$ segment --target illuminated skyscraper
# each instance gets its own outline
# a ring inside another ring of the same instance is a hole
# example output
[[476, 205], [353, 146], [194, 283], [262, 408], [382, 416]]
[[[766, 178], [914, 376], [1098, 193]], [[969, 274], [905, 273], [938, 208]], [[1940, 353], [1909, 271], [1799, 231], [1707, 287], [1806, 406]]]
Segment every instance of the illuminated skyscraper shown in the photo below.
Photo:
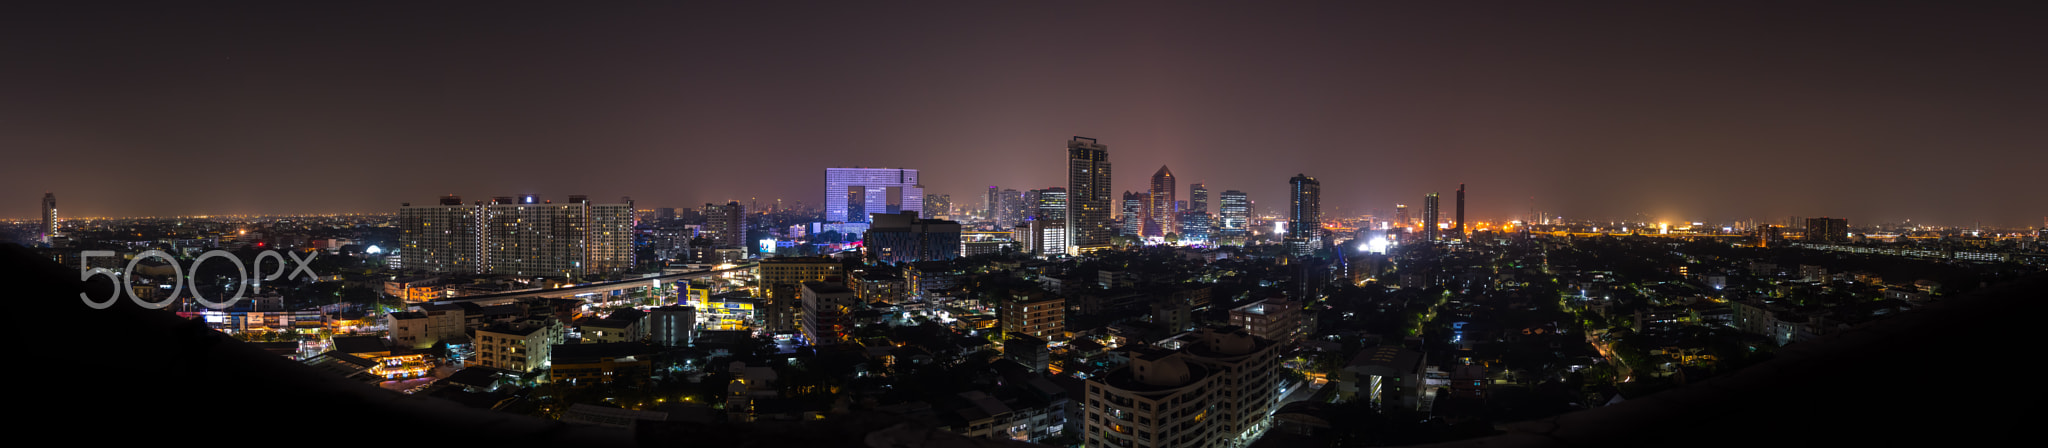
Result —
[[58, 222], [56, 202], [53, 192], [47, 192], [42, 200], [41, 225], [38, 230], [40, 243], [45, 246], [50, 246], [57, 233]]
[[1439, 195], [1436, 193], [1430, 193], [1425, 196], [1425, 205], [1424, 215], [1425, 221], [1421, 223], [1423, 230], [1424, 241], [1433, 244], [1438, 240], [1439, 234], [1438, 221], [1439, 223]]
[[924, 192], [918, 181], [918, 171], [914, 169], [870, 168], [827, 168], [825, 183], [826, 222], [866, 222], [872, 214], [893, 214], [905, 211], [923, 211]]
[[1191, 194], [1187, 210], [1205, 214], [1208, 214], [1208, 202], [1209, 192], [1204, 183], [1196, 183], [1191, 185], [1190, 190]]
[[1396, 204], [1396, 213], [1394, 226], [1405, 228], [1412, 225], [1408, 213], [1408, 207], [1404, 204]]
[[1068, 142], [1069, 168], [1069, 184], [1067, 190], [1068, 243], [1074, 252], [1085, 253], [1109, 247], [1112, 230], [1110, 218], [1112, 204], [1111, 165], [1107, 157], [1107, 146], [1098, 143], [1095, 139], [1076, 136]]
[[1460, 183], [1460, 187], [1457, 193], [1456, 202], [1454, 235], [1453, 238], [1459, 241], [1463, 241], [1466, 239], [1468, 230], [1465, 226], [1465, 185]]
[[1236, 190], [1227, 190], [1221, 194], [1219, 206], [1220, 230], [1225, 236], [1240, 237], [1245, 235], [1249, 229], [1250, 205], [1244, 192]]
[[1151, 186], [1144, 233], [1145, 237], [1162, 237], [1174, 228], [1175, 212], [1174, 208], [1176, 189], [1173, 175], [1166, 166], [1162, 166], [1151, 178]]
[[1296, 255], [1306, 255], [1321, 246], [1320, 235], [1321, 229], [1320, 216], [1320, 182], [1303, 174], [1299, 174], [1290, 180], [1290, 200], [1287, 242]]

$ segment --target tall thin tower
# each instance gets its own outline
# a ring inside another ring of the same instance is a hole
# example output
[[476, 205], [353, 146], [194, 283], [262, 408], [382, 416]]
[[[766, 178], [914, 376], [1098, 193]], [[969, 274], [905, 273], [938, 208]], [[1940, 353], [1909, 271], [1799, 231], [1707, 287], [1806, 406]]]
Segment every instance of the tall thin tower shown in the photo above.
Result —
[[1069, 158], [1069, 181], [1067, 193], [1069, 245], [1075, 253], [1085, 253], [1110, 247], [1111, 226], [1110, 222], [1111, 202], [1111, 165], [1107, 157], [1107, 146], [1099, 143], [1096, 139], [1076, 136], [1070, 140], [1067, 147]]
[[39, 229], [40, 233], [40, 241], [42, 245], [47, 246], [51, 245], [56, 234], [58, 225], [57, 214], [56, 201], [52, 192], [47, 192], [42, 200], [42, 224]]
[[1431, 192], [1425, 196], [1424, 215], [1425, 220], [1422, 224], [1424, 235], [1424, 241], [1433, 244], [1438, 241], [1439, 233], [1438, 223], [1439, 221], [1439, 197], [1438, 193]]
[[1455, 216], [1455, 232], [1454, 239], [1461, 241], [1466, 240], [1468, 230], [1465, 225], [1465, 184], [1461, 184], [1457, 192]]
[[1287, 243], [1296, 255], [1306, 255], [1320, 246], [1320, 182], [1303, 174], [1299, 174], [1290, 179], [1290, 201]]

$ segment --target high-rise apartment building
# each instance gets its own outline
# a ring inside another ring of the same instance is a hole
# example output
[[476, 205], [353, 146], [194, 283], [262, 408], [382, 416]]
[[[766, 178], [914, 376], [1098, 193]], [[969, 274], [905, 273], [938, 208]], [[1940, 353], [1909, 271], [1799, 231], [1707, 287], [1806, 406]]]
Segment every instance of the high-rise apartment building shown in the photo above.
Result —
[[40, 244], [47, 246], [52, 244], [58, 230], [58, 224], [57, 207], [53, 192], [46, 192], [41, 204], [41, 224], [38, 229]]
[[1099, 144], [1095, 139], [1076, 136], [1068, 142], [1069, 171], [1067, 224], [1068, 240], [1072, 252], [1085, 253], [1109, 247], [1112, 228], [1110, 217], [1112, 206], [1111, 164], [1108, 159], [1106, 145]]
[[1175, 229], [1176, 209], [1175, 205], [1177, 193], [1174, 176], [1166, 166], [1162, 166], [1151, 178], [1150, 201], [1147, 210], [1147, 220], [1143, 235], [1147, 237], [1161, 237]]
[[530, 194], [516, 199], [501, 197], [487, 204], [463, 205], [459, 197], [450, 195], [435, 206], [402, 205], [400, 213], [402, 268], [435, 272], [560, 277], [606, 274], [630, 269], [634, 263], [633, 239], [634, 211], [632, 204], [593, 204], [580, 194], [561, 204], [539, 200]]
[[1287, 241], [1295, 255], [1306, 255], [1321, 246], [1320, 183], [1315, 178], [1299, 174], [1290, 179], [1290, 193], [1289, 224]]
[[1408, 213], [1408, 207], [1404, 204], [1396, 204], [1395, 220], [1393, 224], [1396, 227], [1405, 228], [1412, 225]]
[[715, 249], [738, 249], [746, 247], [744, 229], [745, 212], [744, 207], [735, 201], [723, 205], [707, 204], [702, 208], [702, 213], [705, 218], [705, 223], [701, 229], [701, 235], [710, 241]]
[[1438, 193], [1430, 193], [1425, 196], [1424, 213], [1425, 221], [1421, 224], [1423, 231], [1424, 241], [1433, 244], [1438, 240], [1439, 232], [1438, 224], [1439, 218], [1438, 197]]
[[914, 169], [870, 168], [827, 168], [825, 185], [826, 222], [864, 222], [873, 214], [892, 214], [904, 211], [922, 211], [924, 198], [923, 188], [918, 181], [918, 171]]
[[1219, 226], [1223, 234], [1234, 237], [1240, 237], [1245, 235], [1249, 229], [1249, 221], [1250, 213], [1249, 202], [1245, 193], [1237, 190], [1228, 190], [1221, 193], [1218, 212], [1220, 219]]
[[1834, 243], [1847, 242], [1849, 238], [1846, 219], [1822, 217], [1807, 219], [1805, 240], [1809, 243]]

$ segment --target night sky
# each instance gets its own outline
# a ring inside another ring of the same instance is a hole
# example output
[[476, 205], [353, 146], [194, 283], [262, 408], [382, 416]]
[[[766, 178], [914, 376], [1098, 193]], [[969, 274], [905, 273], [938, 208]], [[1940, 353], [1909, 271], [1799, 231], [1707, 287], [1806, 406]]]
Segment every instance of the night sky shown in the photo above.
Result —
[[641, 208], [778, 198], [818, 205], [826, 166], [919, 168], [928, 191], [973, 204], [988, 184], [1021, 190], [1065, 185], [1064, 144], [1073, 135], [1108, 144], [1118, 192], [1143, 190], [1150, 174], [1167, 164], [1181, 183], [1247, 191], [1263, 211], [1283, 211], [1288, 178], [1301, 172], [1322, 180], [1326, 215], [1348, 217], [1441, 192], [1447, 212], [1459, 183], [1470, 184], [1469, 213], [1478, 218], [1520, 218], [1532, 205], [1561, 216], [1782, 222], [1788, 215], [1847, 217], [1853, 225], [1909, 219], [1932, 224], [2038, 226], [2048, 213], [2048, 50], [2048, 15], [2001, 5], [1717, 5], [1504, 3], [1362, 2], [1186, 4], [995, 2], [959, 4], [749, 2], [745, 5], [654, 9], [306, 5], [296, 1], [211, 9], [182, 5], [121, 8], [57, 2], [47, 6], [0, 5], [0, 192], [0, 217], [33, 218], [43, 191], [55, 192], [66, 216], [395, 211], [401, 202], [430, 203], [441, 194], [633, 197]]

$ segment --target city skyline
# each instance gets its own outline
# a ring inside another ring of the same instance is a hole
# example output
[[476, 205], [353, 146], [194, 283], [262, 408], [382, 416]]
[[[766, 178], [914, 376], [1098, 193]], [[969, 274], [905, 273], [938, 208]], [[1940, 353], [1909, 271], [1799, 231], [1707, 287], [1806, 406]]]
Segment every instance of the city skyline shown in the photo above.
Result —
[[[1037, 6], [961, 5], [950, 8], [824, 6], [797, 10], [766, 25], [735, 19], [769, 14], [765, 7], [741, 6], [567, 13], [509, 7], [493, 12], [514, 20], [477, 20], [469, 9], [427, 7], [397, 15], [362, 7], [293, 15], [289, 4], [224, 13], [148, 5], [115, 11], [59, 4], [7, 18], [11, 44], [0, 55], [22, 63], [3, 76], [0, 132], [13, 153], [0, 188], [19, 195], [0, 203], [0, 218], [34, 218], [33, 196], [48, 191], [65, 196], [65, 216], [374, 213], [414, 197], [463, 191], [584, 193], [597, 197], [632, 196], [651, 207], [808, 200], [825, 187], [812, 170], [836, 166], [900, 166], [921, 169], [928, 193], [965, 195], [984, 185], [1056, 186], [1065, 168], [1045, 149], [1069, 134], [1116, 142], [1125, 166], [1170, 166], [1211, 186], [1272, 200], [1286, 195], [1280, 179], [1304, 170], [1321, 173], [1328, 216], [1353, 216], [1466, 182], [1483, 193], [1468, 198], [1469, 220], [1502, 220], [1539, 210], [1552, 216], [1714, 221], [1826, 215], [1873, 223], [1908, 220], [1945, 225], [2036, 226], [2048, 211], [2048, 199], [2029, 192], [2030, 168], [2048, 164], [2042, 137], [2030, 130], [2048, 93], [2032, 60], [2028, 15], [1984, 4], [1925, 11], [1906, 6], [1745, 8], [1661, 5], [1582, 11], [1509, 4], [1485, 13], [1439, 5], [1324, 5], [1315, 9], [1103, 5], [1080, 14]], [[1141, 175], [1113, 178], [1112, 191], [1146, 191]], [[1042, 24], [1102, 32], [1044, 34]], [[885, 16], [917, 25], [873, 28]], [[1803, 25], [1817, 20], [1837, 24], [1824, 33]]]

